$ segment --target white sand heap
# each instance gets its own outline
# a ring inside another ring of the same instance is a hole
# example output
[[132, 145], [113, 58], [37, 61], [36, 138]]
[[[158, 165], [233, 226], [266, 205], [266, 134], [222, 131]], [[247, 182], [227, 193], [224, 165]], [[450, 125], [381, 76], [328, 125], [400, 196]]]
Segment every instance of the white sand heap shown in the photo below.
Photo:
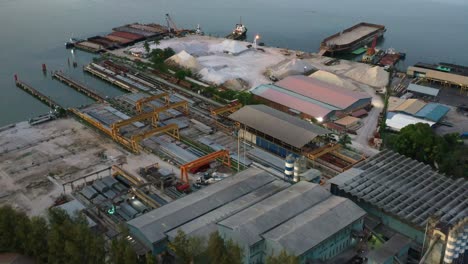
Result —
[[166, 63], [175, 65], [182, 68], [189, 69], [193, 72], [198, 72], [202, 67], [198, 62], [196, 58], [191, 55], [184, 50], [182, 50], [182, 51], [172, 56], [166, 60]]
[[245, 43], [243, 42], [232, 40], [226, 39], [220, 45], [212, 46], [211, 50], [209, 51], [216, 52], [227, 52], [233, 54], [239, 54], [247, 50], [248, 49]]
[[389, 81], [389, 72], [385, 71], [382, 67], [374, 66], [363, 65], [358, 67], [353, 68], [344, 74], [346, 76], [356, 81], [375, 87], [382, 87], [387, 85]]
[[326, 71], [320, 70], [319, 70], [310, 75], [309, 76], [309, 77], [317, 79], [343, 88], [353, 91], [360, 91], [360, 89], [354, 84], [350, 81], [342, 78], [338, 76], [337, 75]]
[[293, 58], [295, 59], [288, 59], [284, 60], [277, 64], [273, 66], [268, 68], [266, 72], [267, 72], [268, 75], [281, 79], [287, 76], [294, 75], [305, 74], [303, 73], [308, 72], [315, 69], [312, 65], [312, 64], [304, 60]]

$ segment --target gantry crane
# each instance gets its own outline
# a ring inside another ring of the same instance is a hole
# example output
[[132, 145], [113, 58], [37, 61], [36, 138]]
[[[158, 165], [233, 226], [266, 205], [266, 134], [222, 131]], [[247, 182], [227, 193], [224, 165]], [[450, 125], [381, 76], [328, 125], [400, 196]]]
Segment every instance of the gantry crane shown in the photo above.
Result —
[[139, 144], [142, 140], [157, 134], [169, 132], [171, 132], [172, 133], [167, 133], [176, 139], [180, 140], [179, 129], [179, 127], [175, 124], [171, 124], [161, 127], [156, 127], [140, 134], [134, 135], [131, 137], [131, 141], [132, 147], [133, 148], [135, 152], [139, 152]]
[[189, 184], [188, 172], [190, 169], [199, 167], [207, 164], [217, 159], [221, 159], [222, 163], [230, 168], [231, 164], [229, 152], [230, 151], [224, 150], [220, 150], [215, 152], [214, 152], [202, 157], [198, 159], [183, 165], [180, 167], [181, 171], [180, 179], [182, 183], [187, 184]]
[[163, 93], [147, 97], [137, 100], [135, 106], [137, 112], [141, 114], [143, 105], [147, 103], [164, 97], [165, 99], [165, 104], [168, 105], [169, 103], [169, 94], [164, 92]]
[[143, 181], [143, 180], [136, 176], [128, 172], [122, 168], [116, 165], [113, 165], [112, 167], [112, 171], [113, 171], [112, 175], [114, 178], [118, 175], [120, 175], [130, 182], [133, 185], [137, 187], [139, 187], [146, 182]]
[[137, 122], [144, 120], [151, 119], [152, 121], [152, 125], [157, 128], [157, 123], [159, 119], [159, 113], [167, 110], [175, 108], [182, 107], [185, 114], [188, 114], [189, 110], [187, 101], [182, 101], [176, 103], [157, 108], [154, 109], [154, 111], [142, 113], [136, 116], [132, 117], [131, 118], [119, 121], [111, 125], [112, 132], [111, 134], [114, 139], [118, 136], [120, 128], [131, 124]]
[[224, 113], [228, 112], [232, 113], [242, 108], [242, 104], [238, 101], [235, 101], [231, 103], [216, 109], [211, 110], [211, 115], [216, 116], [216, 115], [220, 115]]
[[325, 146], [316, 150], [316, 151], [309, 153], [306, 154], [306, 155], [309, 159], [314, 160], [326, 154], [334, 151], [339, 149], [342, 146], [339, 144], [329, 144]]

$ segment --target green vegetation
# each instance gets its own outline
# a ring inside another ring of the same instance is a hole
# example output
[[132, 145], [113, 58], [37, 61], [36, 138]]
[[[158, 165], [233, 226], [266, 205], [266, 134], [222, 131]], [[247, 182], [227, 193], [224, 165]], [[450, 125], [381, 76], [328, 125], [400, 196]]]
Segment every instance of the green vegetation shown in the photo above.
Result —
[[268, 256], [265, 263], [268, 264], [299, 264], [299, 258], [293, 255], [288, 254], [285, 250], [281, 251], [279, 255], [274, 255]]
[[351, 137], [346, 133], [342, 133], [344, 134], [340, 135], [338, 143], [344, 147], [344, 148], [349, 149], [349, 145], [351, 145], [352, 141], [351, 142]]
[[217, 232], [211, 234], [206, 247], [204, 242], [201, 238], [195, 237], [187, 237], [183, 231], [179, 230], [177, 235], [172, 243], [170, 243], [169, 247], [176, 256], [176, 263], [184, 264], [193, 263], [205, 263], [228, 264], [241, 264], [243, 257], [243, 251], [238, 245], [231, 241], [224, 242]]
[[42, 217], [33, 217], [29, 218], [26, 214], [19, 212], [8, 206], [0, 207], [0, 252], [14, 252], [29, 256], [35, 259], [37, 263], [68, 263], [73, 264], [90, 263], [103, 264], [101, 263], [118, 264], [130, 264], [137, 263], [137, 258], [130, 244], [123, 237], [112, 241], [109, 251], [106, 256], [106, 246], [103, 236], [89, 229], [87, 221], [84, 215], [79, 215], [71, 219], [62, 209], [50, 209], [46, 219]]
[[254, 95], [249, 92], [242, 91], [226, 90], [221, 90], [214, 87], [206, 87], [201, 90], [201, 94], [206, 97], [211, 98], [212, 98], [223, 103], [237, 99], [240, 102], [244, 105], [247, 105], [256, 104], [258, 103], [254, 100], [253, 96]]
[[427, 164], [445, 174], [457, 177], [468, 177], [468, 147], [461, 143], [457, 134], [448, 134], [443, 136], [439, 136], [435, 134], [428, 124], [418, 123], [418, 124], [406, 126], [401, 130], [399, 134], [388, 134], [386, 140], [386, 146], [394, 150], [399, 153]]
[[168, 68], [167, 67], [164, 63], [165, 60], [176, 54], [175, 53], [174, 50], [170, 48], [166, 48], [164, 49], [156, 49], [152, 50], [149, 54], [149, 60], [152, 64], [152, 67], [163, 72], [167, 72]]
[[191, 71], [189, 70], [181, 70], [183, 69], [176, 71], [174, 75], [175, 75], [175, 77], [179, 80], [184, 80], [186, 76], [187, 77], [191, 77], [192, 75]]
[[145, 41], [143, 45], [144, 48], [147, 54], [148, 53], [149, 54], [151, 50], [150, 51], [150, 46], [148, 42], [149, 41]]

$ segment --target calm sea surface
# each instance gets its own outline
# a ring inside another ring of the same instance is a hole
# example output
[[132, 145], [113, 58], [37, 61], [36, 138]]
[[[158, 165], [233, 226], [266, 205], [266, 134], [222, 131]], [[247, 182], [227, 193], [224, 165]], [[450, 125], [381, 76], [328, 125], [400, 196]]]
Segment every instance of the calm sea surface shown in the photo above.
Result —
[[[403, 66], [411, 65], [418, 61], [431, 62], [447, 62], [468, 65], [468, 0], [396, 0], [392, 1], [360, 0], [201, 0], [194, 1], [182, 0], [30, 0], [0, 0], [0, 126], [24, 120], [47, 111], [47, 107], [34, 98], [15, 87], [13, 77], [15, 73], [23, 80], [65, 106], [77, 106], [91, 103], [91, 100], [58, 82], [51, 80], [50, 75], [44, 76], [41, 70], [41, 64], [46, 63], [48, 70], [65, 70], [76, 79], [109, 96], [120, 95], [121, 91], [83, 73], [82, 67], [92, 59], [93, 55], [78, 51], [74, 54], [64, 48], [64, 43], [71, 35], [84, 38], [108, 32], [114, 27], [133, 22], [151, 22], [164, 23], [164, 14], [169, 12], [180, 27], [193, 28], [199, 23], [207, 34], [223, 36], [230, 32], [240, 16], [249, 30], [249, 40], [256, 33], [260, 34], [267, 45], [284, 47], [316, 52], [322, 39], [354, 24], [363, 21], [387, 25], [387, 31], [384, 41], [379, 44], [386, 48], [392, 47], [408, 54]], [[69, 67], [67, 59], [78, 62], [78, 68]]]

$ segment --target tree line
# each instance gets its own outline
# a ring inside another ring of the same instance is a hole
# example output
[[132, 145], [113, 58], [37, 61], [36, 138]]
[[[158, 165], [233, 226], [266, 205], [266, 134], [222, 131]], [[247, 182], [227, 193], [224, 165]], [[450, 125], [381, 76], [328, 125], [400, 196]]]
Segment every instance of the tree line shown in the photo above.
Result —
[[388, 134], [386, 141], [386, 146], [395, 151], [408, 157], [412, 158], [429, 165], [443, 173], [450, 176], [461, 177], [468, 177], [468, 148], [456, 133], [439, 136], [433, 131], [429, 125], [421, 123], [417, 123], [405, 127], [400, 130], [399, 134]]
[[[189, 237], [183, 232], [179, 230], [177, 236], [168, 246], [169, 250], [175, 258], [167, 254], [158, 260], [151, 253], [143, 257], [138, 257], [133, 248], [126, 238], [128, 234], [122, 227], [122, 234], [108, 242], [101, 233], [89, 228], [86, 216], [81, 214], [71, 217], [61, 209], [54, 208], [49, 210], [46, 217], [35, 216], [29, 217], [24, 213], [16, 210], [9, 206], [1, 206], [0, 211], [0, 252], [13, 252], [31, 257], [38, 263], [61, 264], [65, 263], [72, 264], [154, 264], [158, 263], [167, 264], [191, 264], [201, 263], [224, 264], [243, 264], [243, 251], [241, 247], [232, 241], [224, 241], [217, 232], [211, 234], [207, 242], [198, 237]], [[266, 264], [295, 264], [299, 263], [297, 258], [284, 252], [276, 256], [269, 256], [266, 260]]]
[[[175, 263], [180, 264], [196, 264], [200, 263], [223, 264], [243, 264], [244, 253], [242, 248], [232, 240], [224, 241], [217, 231], [210, 235], [207, 241], [199, 237], [188, 237], [183, 231], [179, 230], [176, 237], [174, 239], [169, 245], [169, 250], [176, 256]], [[265, 264], [298, 264], [299, 260], [296, 256], [290, 255], [285, 250], [276, 255], [271, 255], [266, 258]]]

